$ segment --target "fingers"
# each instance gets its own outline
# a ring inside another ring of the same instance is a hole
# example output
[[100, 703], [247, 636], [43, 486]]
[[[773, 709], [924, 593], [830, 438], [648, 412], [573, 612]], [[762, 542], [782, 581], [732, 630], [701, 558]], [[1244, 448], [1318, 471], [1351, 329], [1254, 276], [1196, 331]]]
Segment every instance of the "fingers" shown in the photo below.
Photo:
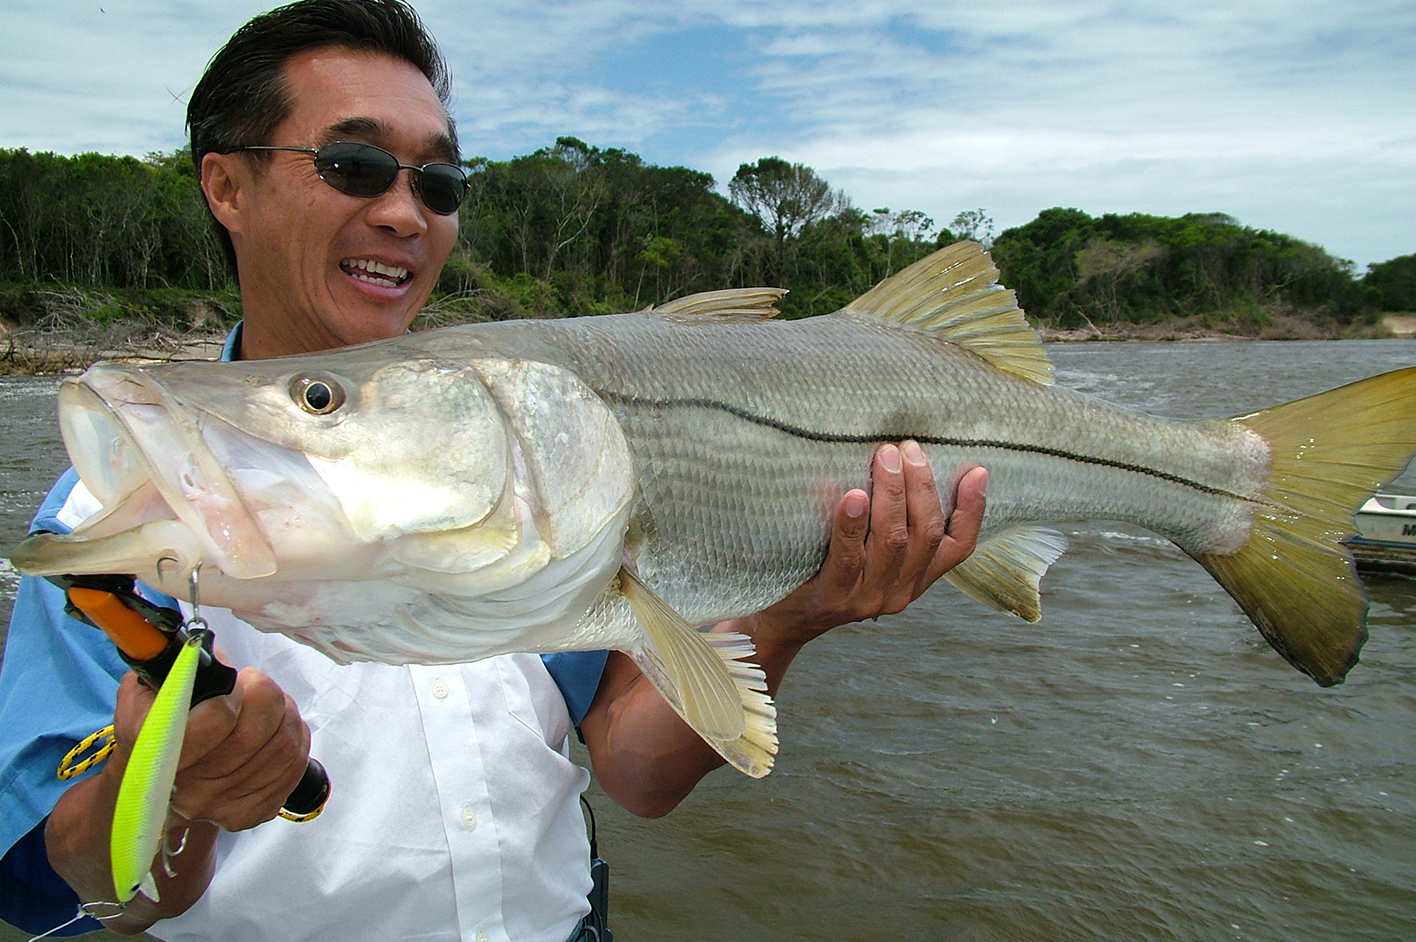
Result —
[[874, 587], [882, 596], [881, 602], [891, 595], [901, 579], [910, 543], [910, 532], [908, 516], [908, 491], [900, 448], [893, 444], [884, 444], [877, 449], [872, 463], [870, 528], [866, 543], [867, 559], [864, 581], [866, 585]]
[[960, 479], [956, 492], [956, 505], [949, 521], [948, 532], [956, 542], [965, 543], [971, 546], [976, 543], [986, 507], [986, 488], [989, 475], [986, 469], [976, 466], [968, 469]]
[[948, 537], [948, 525], [936, 481], [922, 448], [914, 441], [906, 441], [898, 447], [887, 444], [878, 449], [873, 467], [871, 533], [868, 545], [870, 553], [865, 583], [874, 587], [878, 595], [878, 614], [891, 614], [901, 611], [928, 588], [947, 567], [940, 564], [947, 556], [940, 552]]
[[818, 577], [826, 585], [848, 591], [856, 585], [865, 569], [867, 558], [866, 545], [871, 526], [870, 510], [872, 501], [864, 490], [854, 489], [845, 494], [837, 505], [833, 519], [833, 527], [827, 555]]
[[114, 718], [115, 739], [125, 752], [131, 750], [152, 703], [155, 695], [154, 691], [140, 683], [135, 672], [129, 670], [121, 680], [117, 695]]
[[901, 447], [904, 463], [909, 540], [907, 556], [904, 563], [906, 580], [917, 587], [916, 595], [933, 582], [937, 575], [930, 575], [929, 570], [949, 532], [949, 527], [935, 478], [923, 450], [916, 441], [905, 441]]
[[242, 830], [273, 818], [303, 773], [309, 750], [309, 733], [293, 701], [269, 677], [249, 667], [239, 674], [232, 694], [204, 702], [191, 710], [173, 806], [183, 816], [213, 821], [228, 830]]
[[927, 579], [931, 583], [968, 557], [975, 549], [985, 510], [985, 495], [988, 473], [986, 469], [975, 466], [964, 471], [956, 488], [954, 508], [948, 519], [945, 538], [938, 545], [929, 568]]
[[[837, 511], [830, 552], [820, 577], [839, 614], [863, 618], [901, 612], [945, 572], [964, 560], [974, 549], [983, 515], [987, 471], [976, 466], [964, 469], [956, 491], [942, 498], [927, 457], [917, 442], [907, 440], [900, 445], [882, 444], [873, 456], [867, 528], [862, 533], [864, 516], [846, 517], [844, 498]], [[859, 501], [854, 490], [847, 498]]]

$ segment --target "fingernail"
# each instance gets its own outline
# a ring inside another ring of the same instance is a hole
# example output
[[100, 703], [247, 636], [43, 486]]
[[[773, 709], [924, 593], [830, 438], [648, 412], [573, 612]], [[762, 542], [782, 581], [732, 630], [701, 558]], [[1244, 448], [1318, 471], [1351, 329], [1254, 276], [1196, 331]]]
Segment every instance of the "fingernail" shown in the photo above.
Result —
[[844, 509], [848, 517], [859, 518], [866, 512], [868, 505], [868, 499], [864, 493], [859, 491], [852, 491], [844, 497]]
[[885, 445], [880, 450], [879, 455], [881, 463], [885, 470], [893, 473], [901, 471], [901, 465], [899, 449], [894, 445]]
[[903, 453], [906, 460], [911, 464], [915, 466], [923, 466], [928, 463], [920, 445], [916, 441], [908, 440], [903, 444]]

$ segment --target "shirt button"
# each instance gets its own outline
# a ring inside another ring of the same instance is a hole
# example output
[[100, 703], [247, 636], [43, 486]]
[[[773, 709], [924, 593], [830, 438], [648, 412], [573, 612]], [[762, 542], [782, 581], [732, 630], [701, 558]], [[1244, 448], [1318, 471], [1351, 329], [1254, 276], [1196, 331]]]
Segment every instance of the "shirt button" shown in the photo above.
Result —
[[463, 826], [470, 830], [475, 828], [477, 824], [477, 814], [474, 808], [468, 807], [462, 810], [460, 816], [460, 820]]
[[440, 700], [445, 699], [448, 695], [450, 691], [449, 685], [442, 681], [437, 681], [432, 686], [431, 691], [434, 697]]
[[479, 931], [476, 936], [476, 942], [490, 942], [490, 937], [486, 931]]

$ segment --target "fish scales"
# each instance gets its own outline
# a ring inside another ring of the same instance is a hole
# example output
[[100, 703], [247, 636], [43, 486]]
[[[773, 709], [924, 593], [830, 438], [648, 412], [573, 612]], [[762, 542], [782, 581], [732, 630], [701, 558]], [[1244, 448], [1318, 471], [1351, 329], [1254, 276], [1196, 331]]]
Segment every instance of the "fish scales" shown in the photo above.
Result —
[[478, 325], [477, 339], [503, 355], [550, 361], [573, 371], [614, 407], [639, 464], [641, 489], [630, 536], [641, 571], [689, 620], [712, 621], [771, 603], [818, 569], [829, 535], [829, 509], [846, 489], [866, 486], [870, 454], [879, 442], [912, 438], [922, 441], [940, 482], [952, 482], [966, 463], [984, 464], [991, 471], [986, 526], [991, 531], [1038, 519], [1118, 518], [1153, 529], [1198, 553], [1233, 544], [1264, 481], [1265, 457], [1251, 437], [1225, 423], [1184, 423], [1144, 416], [996, 370], [971, 352], [915, 329], [844, 315], [769, 322], [649, 314]]

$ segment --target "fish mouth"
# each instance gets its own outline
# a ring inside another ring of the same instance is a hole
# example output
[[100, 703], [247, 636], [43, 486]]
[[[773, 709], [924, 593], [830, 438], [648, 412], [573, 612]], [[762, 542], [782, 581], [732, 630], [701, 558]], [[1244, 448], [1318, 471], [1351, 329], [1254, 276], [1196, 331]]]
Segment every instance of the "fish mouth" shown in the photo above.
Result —
[[233, 471], [256, 460], [251, 453], [275, 448], [184, 404], [139, 367], [103, 363], [62, 385], [58, 396], [61, 434], [80, 479], [102, 507], [66, 536], [46, 534], [30, 538], [12, 556], [18, 569], [36, 575], [126, 572], [172, 587], [200, 565], [211, 565], [234, 579], [254, 579], [276, 572], [276, 550], [233, 478]]

